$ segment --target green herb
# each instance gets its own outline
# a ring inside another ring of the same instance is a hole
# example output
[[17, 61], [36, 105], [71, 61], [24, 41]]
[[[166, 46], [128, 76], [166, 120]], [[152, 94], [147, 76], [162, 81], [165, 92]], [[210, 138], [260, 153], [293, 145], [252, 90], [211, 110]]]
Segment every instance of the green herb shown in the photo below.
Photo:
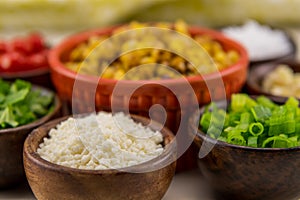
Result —
[[0, 129], [10, 128], [19, 126], [27, 124], [32, 122], [44, 116], [53, 110], [53, 106], [54, 94], [50, 92], [44, 93], [38, 89], [32, 89], [31, 83], [21, 80], [17, 80], [12, 83], [0, 79]]
[[260, 96], [255, 99], [253, 99], [246, 94], [233, 94], [227, 110], [219, 108], [217, 106], [214, 102], [210, 103], [206, 108], [199, 122], [200, 128], [211, 137], [229, 143], [238, 145], [263, 148], [288, 148], [300, 146], [300, 114], [299, 101], [293, 97], [291, 97], [282, 105], [277, 105], [265, 96]]

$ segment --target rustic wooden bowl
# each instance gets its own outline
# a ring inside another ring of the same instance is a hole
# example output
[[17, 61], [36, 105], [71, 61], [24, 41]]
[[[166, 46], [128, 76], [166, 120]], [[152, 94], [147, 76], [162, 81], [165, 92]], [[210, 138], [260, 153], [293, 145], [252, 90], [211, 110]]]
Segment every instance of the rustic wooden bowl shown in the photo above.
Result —
[[[235, 145], [213, 139], [206, 135], [199, 129], [194, 141], [194, 142], [200, 149], [205, 140], [206, 145], [213, 146], [212, 150], [203, 158], [198, 158], [198, 165], [206, 182], [212, 190], [217, 199], [230, 200], [246, 200], [269, 199], [275, 200], [290, 199], [300, 199], [300, 147], [290, 148], [255, 148]], [[220, 102], [218, 106], [225, 108], [225, 103]], [[204, 109], [200, 110], [203, 114]]]
[[[175, 172], [176, 164], [176, 143], [174, 139], [174, 134], [164, 127], [161, 131], [164, 136], [164, 140], [165, 150], [161, 155], [147, 162], [120, 170], [89, 170], [75, 169], [51, 163], [41, 158], [36, 152], [39, 145], [47, 135], [50, 129], [55, 127], [59, 123], [68, 117], [64, 117], [52, 121], [34, 130], [27, 138], [24, 145], [24, 163], [26, 175], [31, 188], [36, 198], [40, 200], [47, 199], [47, 200], [68, 199], [105, 199], [109, 200], [130, 199], [134, 200], [147, 199], [152, 200], [162, 199], [168, 188]], [[153, 171], [146, 172], [134, 173], [136, 171], [147, 169], [151, 166], [160, 164], [168, 160], [170, 161], [168, 165]], [[151, 121], [149, 119], [137, 116], [132, 116], [134, 120], [146, 125]], [[151, 123], [150, 128], [156, 130], [161, 126], [157, 123]]]
[[52, 90], [54, 89], [54, 87], [51, 80], [50, 74], [50, 70], [49, 66], [44, 66], [46, 67], [42, 67], [30, 70], [23, 71], [17, 72], [1, 72], [0, 75], [1, 78], [8, 81], [13, 81], [17, 79], [20, 79], [28, 81], [32, 83], [33, 84], [48, 88]]
[[[28, 134], [34, 129], [46, 122], [50, 120], [60, 116], [61, 106], [60, 100], [59, 100], [58, 96], [55, 96], [55, 107], [53, 111], [45, 116], [29, 124], [21, 126], [14, 128], [9, 128], [0, 130], [0, 188], [9, 187], [16, 185], [26, 180], [23, 165], [23, 160], [22, 156], [23, 148], [23, 144]], [[36, 86], [33, 86], [33, 89], [36, 88], [42, 89], [43, 92], [48, 93], [50, 92], [50, 90]]]

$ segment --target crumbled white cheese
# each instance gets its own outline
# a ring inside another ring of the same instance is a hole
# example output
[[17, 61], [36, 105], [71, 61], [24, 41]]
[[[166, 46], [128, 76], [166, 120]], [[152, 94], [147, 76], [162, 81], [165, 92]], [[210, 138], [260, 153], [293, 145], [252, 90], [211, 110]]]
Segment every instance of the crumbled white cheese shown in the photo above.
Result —
[[260, 25], [260, 24], [253, 20], [248, 20], [244, 25], [240, 26], [235, 26], [224, 28], [222, 31], [225, 35], [241, 43], [245, 47], [248, 52], [250, 60], [253, 61], [257, 61], [266, 59], [270, 59], [287, 55], [292, 51], [292, 46], [288, 38], [285, 33], [281, 30], [277, 29], [273, 29], [268, 26], [264, 25]]
[[44, 142], [39, 145], [37, 152], [41, 157], [50, 162], [74, 168], [85, 169], [116, 169], [130, 166], [142, 163], [152, 159], [160, 155], [163, 151], [162, 143], [163, 137], [161, 133], [157, 131], [153, 131], [139, 123], [137, 123], [127, 116], [122, 113], [117, 113], [113, 115], [110, 113], [100, 112], [97, 114], [91, 114], [87, 116], [79, 118], [69, 118], [57, 125], [57, 127], [50, 130], [49, 134], [49, 138], [44, 138]]

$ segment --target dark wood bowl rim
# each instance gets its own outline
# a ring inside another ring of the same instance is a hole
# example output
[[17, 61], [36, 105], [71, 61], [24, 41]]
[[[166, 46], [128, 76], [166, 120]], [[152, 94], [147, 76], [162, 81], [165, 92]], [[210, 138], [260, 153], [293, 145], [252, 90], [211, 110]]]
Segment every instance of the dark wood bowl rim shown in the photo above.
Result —
[[34, 69], [26, 70], [22, 71], [10, 72], [0, 72], [0, 77], [8, 79], [17, 78], [27, 78], [41, 75], [50, 73], [50, 67], [48, 66], [44, 66], [46, 67], [41, 67]]

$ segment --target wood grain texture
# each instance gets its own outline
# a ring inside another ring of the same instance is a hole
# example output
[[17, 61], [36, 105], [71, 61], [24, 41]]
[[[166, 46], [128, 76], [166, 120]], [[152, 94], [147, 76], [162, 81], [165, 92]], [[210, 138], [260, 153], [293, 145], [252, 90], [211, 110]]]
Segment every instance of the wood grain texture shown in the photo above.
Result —
[[[117, 200], [122, 199], [141, 200], [139, 199], [153, 200], [162, 199], [170, 184], [174, 175], [176, 166], [176, 143], [173, 135], [169, 130], [164, 128], [161, 132], [164, 136], [165, 151], [160, 156], [142, 164], [126, 168], [122, 170], [83, 170], [66, 167], [48, 162], [40, 157], [36, 152], [38, 146], [47, 135], [50, 129], [54, 127], [63, 120], [68, 119], [65, 117], [53, 121], [33, 131], [26, 140], [24, 146], [24, 164], [27, 178], [31, 188], [36, 198], [40, 200], [75, 199], [83, 199], [92, 200], [96, 199]], [[170, 161], [168, 165], [162, 167], [148, 172], [134, 173], [138, 170], [148, 169], [152, 166], [160, 166], [166, 159]], [[148, 124], [149, 120], [141, 117], [133, 116], [135, 120], [144, 124]], [[151, 128], [159, 127], [159, 124], [152, 124]]]

